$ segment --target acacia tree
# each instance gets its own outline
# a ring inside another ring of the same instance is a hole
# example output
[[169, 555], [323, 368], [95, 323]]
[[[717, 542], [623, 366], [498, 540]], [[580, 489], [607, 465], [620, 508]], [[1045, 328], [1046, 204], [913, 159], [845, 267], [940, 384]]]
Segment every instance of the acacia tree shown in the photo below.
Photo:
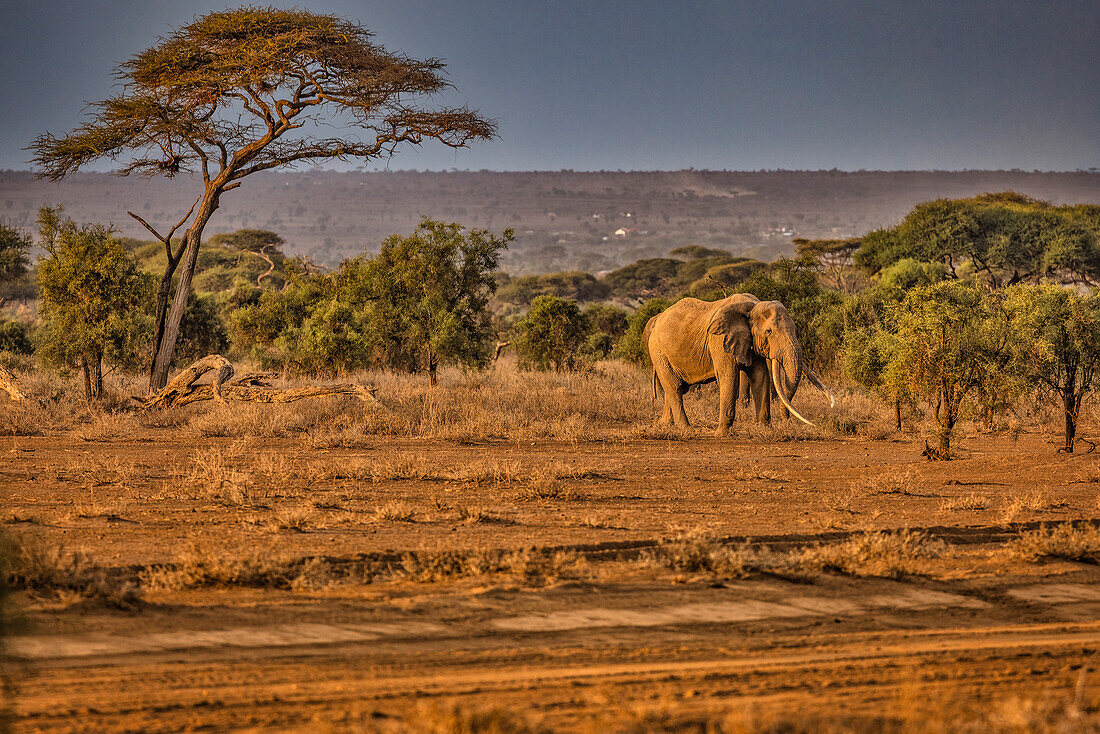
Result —
[[[451, 88], [439, 59], [416, 60], [373, 43], [371, 33], [353, 21], [303, 10], [248, 7], [203, 15], [118, 67], [123, 93], [91, 105], [90, 119], [69, 134], [57, 136], [45, 132], [30, 145], [40, 176], [56, 181], [103, 157], [123, 163], [120, 174], [165, 175], [199, 171], [204, 188], [189, 211], [164, 233], [130, 211], [164, 246], [168, 261], [157, 292], [155, 354], [149, 375], [152, 390], [165, 386], [193, 278], [203, 230], [225, 195], [251, 174], [304, 161], [367, 160], [393, 155], [402, 143], [418, 145], [430, 138], [454, 148], [496, 136], [496, 124], [465, 107], [432, 109], [417, 102]], [[335, 114], [357, 134], [324, 138], [322, 126]], [[174, 233], [186, 226], [182, 237], [173, 242]]]
[[1064, 414], [1064, 452], [1073, 453], [1082, 402], [1086, 394], [1100, 385], [1100, 295], [1082, 296], [1056, 285], [1044, 284], [1037, 286], [1019, 285], [1009, 288], [1004, 297], [1014, 337], [1011, 344], [1015, 365], [1022, 376], [1050, 389], [1061, 398]]
[[435, 385], [440, 361], [483, 368], [489, 362], [491, 327], [488, 304], [497, 287], [494, 275], [501, 253], [514, 238], [514, 232], [507, 228], [499, 238], [485, 230], [464, 231], [460, 224], [423, 219], [413, 233], [407, 236], [393, 235], [383, 242], [379, 253], [365, 268], [372, 301], [371, 317], [379, 330], [392, 330], [390, 362], [403, 364], [413, 370], [426, 368], [430, 385]]
[[885, 346], [882, 351], [886, 358], [883, 370], [883, 383], [893, 386], [894, 395], [906, 394], [927, 399], [935, 405], [935, 417], [939, 426], [937, 456], [950, 458], [950, 443], [964, 403], [986, 388], [987, 381], [1003, 373], [1009, 358], [1007, 344], [1009, 336], [1005, 315], [991, 298], [985, 297], [976, 282], [955, 280], [912, 289], [890, 315], [893, 328], [880, 332]]

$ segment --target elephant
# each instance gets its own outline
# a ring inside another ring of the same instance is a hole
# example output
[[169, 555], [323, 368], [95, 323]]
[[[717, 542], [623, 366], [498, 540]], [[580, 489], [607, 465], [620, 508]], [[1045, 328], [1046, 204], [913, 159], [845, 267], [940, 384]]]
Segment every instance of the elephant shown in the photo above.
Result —
[[717, 301], [709, 302], [685, 297], [648, 321], [643, 333], [643, 341], [653, 368], [654, 397], [659, 383], [664, 393], [664, 405], [659, 424], [689, 427], [682, 397], [691, 386], [717, 381], [719, 388], [719, 417], [716, 435], [727, 436], [736, 415], [736, 406], [741, 380], [746, 379], [759, 422], [770, 423], [770, 402], [773, 395], [777, 397], [785, 410], [802, 422], [813, 425], [790, 404], [803, 375], [829, 398], [831, 408], [836, 400], [814, 372], [805, 364], [793, 321], [783, 304], [777, 301], [761, 301], [751, 294], [735, 294]]

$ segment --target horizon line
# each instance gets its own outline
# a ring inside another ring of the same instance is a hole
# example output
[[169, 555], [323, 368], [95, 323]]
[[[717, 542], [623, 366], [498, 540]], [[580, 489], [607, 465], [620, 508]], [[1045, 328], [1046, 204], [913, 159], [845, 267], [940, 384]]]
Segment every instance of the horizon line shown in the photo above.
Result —
[[[944, 169], [931, 168], [867, 169], [824, 168], [812, 169], [783, 168], [767, 169], [750, 169], [702, 168], [689, 167], [680, 169], [664, 168], [642, 169], [521, 169], [397, 168], [388, 168], [376, 170], [319, 168], [260, 171], [256, 175], [314, 174], [387, 174], [391, 173], [442, 174], [482, 173], [499, 174], [540, 174], [545, 173], [608, 174], [681, 173], [722, 173], [745, 174], [803, 173], [838, 173], [847, 174], [870, 173], [935, 173], [948, 174], [971, 173], [1052, 174], [1079, 174], [1100, 175], [1100, 167], [1070, 169], [972, 168]], [[121, 178], [169, 179], [172, 177], [122, 174], [117, 171], [89, 171], [76, 171], [55, 184], [78, 175], [97, 175]], [[0, 168], [0, 174], [23, 173], [39, 176], [33, 169]], [[198, 175], [198, 171], [186, 173], [180, 172], [177, 177], [186, 177]]]

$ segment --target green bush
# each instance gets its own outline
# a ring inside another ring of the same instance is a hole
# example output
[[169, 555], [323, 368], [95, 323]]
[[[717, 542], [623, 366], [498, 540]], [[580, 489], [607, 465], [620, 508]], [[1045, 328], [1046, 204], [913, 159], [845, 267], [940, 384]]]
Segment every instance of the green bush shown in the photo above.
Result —
[[15, 320], [2, 320], [0, 324], [0, 352], [7, 352], [18, 355], [31, 355], [35, 350], [28, 325], [23, 322]]
[[269, 366], [290, 366], [309, 373], [338, 373], [370, 366], [408, 371], [427, 370], [432, 379], [440, 363], [471, 367], [485, 366], [491, 355], [492, 332], [488, 303], [496, 286], [494, 276], [499, 256], [513, 236], [509, 229], [498, 238], [483, 230], [465, 230], [459, 225], [424, 219], [412, 234], [387, 238], [377, 256], [350, 260], [328, 275], [287, 272], [287, 286], [279, 291], [262, 291], [257, 302], [242, 307], [230, 318], [230, 331], [235, 351], [248, 354]]
[[628, 315], [626, 311], [610, 304], [594, 304], [585, 308], [582, 313], [589, 333], [604, 333], [614, 340], [619, 338], [626, 332], [628, 319]]
[[175, 365], [186, 365], [209, 354], [221, 354], [228, 349], [229, 344], [227, 331], [214, 297], [210, 295], [201, 296], [193, 292], [189, 296], [187, 305], [182, 321], [174, 361]]
[[645, 364], [648, 360], [643, 339], [643, 332], [649, 319], [666, 309], [674, 302], [669, 299], [663, 298], [654, 298], [645, 302], [629, 316], [627, 330], [614, 349], [613, 356], [638, 365]]
[[86, 398], [99, 398], [102, 390], [102, 361], [123, 366], [135, 366], [151, 335], [152, 320], [146, 311], [152, 296], [154, 279], [141, 271], [123, 247], [111, 238], [109, 229], [100, 225], [77, 226], [71, 219], [61, 219], [61, 209], [42, 208], [39, 217], [41, 236], [47, 256], [39, 261], [38, 280], [42, 324], [37, 353], [49, 364], [61, 366], [80, 366], [83, 371]]
[[519, 358], [519, 366], [524, 369], [549, 370], [574, 369], [577, 365], [580, 349], [587, 336], [586, 321], [575, 301], [554, 296], [538, 296], [534, 300], [528, 314], [514, 325], [513, 345]]

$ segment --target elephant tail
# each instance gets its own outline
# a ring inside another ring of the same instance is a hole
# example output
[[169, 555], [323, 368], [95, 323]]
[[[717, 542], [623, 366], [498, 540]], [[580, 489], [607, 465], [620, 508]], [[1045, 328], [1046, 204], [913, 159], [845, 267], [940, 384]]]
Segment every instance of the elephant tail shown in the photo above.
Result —
[[658, 381], [655, 369], [651, 372], [652, 376], [652, 396], [655, 401], [658, 396]]

